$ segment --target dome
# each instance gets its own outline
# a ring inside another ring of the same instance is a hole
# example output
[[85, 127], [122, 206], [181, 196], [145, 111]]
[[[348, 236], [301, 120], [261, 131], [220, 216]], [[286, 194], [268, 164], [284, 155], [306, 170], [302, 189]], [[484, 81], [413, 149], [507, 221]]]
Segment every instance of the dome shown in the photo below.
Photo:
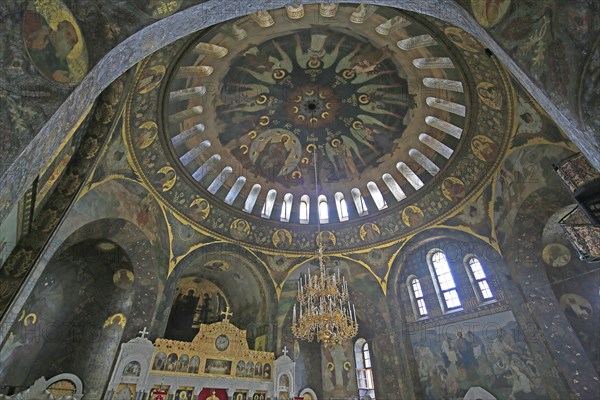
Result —
[[215, 26], [161, 50], [147, 59], [138, 75], [129, 113], [131, 128], [129, 134], [135, 164], [140, 174], [182, 219], [214, 236], [286, 252], [313, 251], [319, 222], [329, 248], [340, 250], [337, 237], [352, 248], [396, 240], [433, 224], [460, 208], [483, 183], [487, 182], [504, 153], [512, 127], [513, 92], [502, 69], [477, 41], [460, 29], [437, 20], [384, 7], [325, 3], [260, 12]]

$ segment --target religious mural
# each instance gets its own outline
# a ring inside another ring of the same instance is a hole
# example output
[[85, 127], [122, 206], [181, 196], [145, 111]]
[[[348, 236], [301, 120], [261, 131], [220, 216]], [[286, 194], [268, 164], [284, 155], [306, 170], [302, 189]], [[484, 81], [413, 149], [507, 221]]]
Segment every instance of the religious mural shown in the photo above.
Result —
[[[128, 114], [132, 120], [127, 140], [136, 170], [166, 204], [177, 209], [188, 220], [218, 234], [258, 246], [292, 253], [307, 250], [314, 242], [314, 232], [305, 226], [295, 226], [293, 236], [280, 228], [269, 228], [252, 220], [258, 214], [267, 219], [279, 218], [285, 206], [279, 204], [284, 193], [293, 194], [291, 223], [296, 223], [300, 187], [314, 185], [314, 154], [318, 155], [318, 176], [332, 196], [337, 184], [347, 191], [364, 175], [371, 177], [391, 171], [402, 185], [408, 183], [398, 171], [398, 158], [383, 154], [384, 148], [407, 154], [410, 146], [417, 146], [422, 155], [433, 157], [434, 151], [415, 137], [405, 137], [408, 127], [426, 125], [424, 112], [408, 90], [407, 75], [415, 67], [399, 61], [398, 47], [373, 46], [374, 41], [391, 39], [399, 30], [382, 39], [361, 26], [361, 35], [351, 36], [340, 28], [344, 18], [360, 12], [354, 6], [340, 9], [331, 23], [314, 33], [303, 19], [293, 20], [299, 29], [293, 34], [281, 32], [276, 39], [268, 39], [255, 20], [240, 20], [237, 27], [256, 36], [257, 40], [251, 43], [227, 29], [212, 31], [192, 44], [194, 52], [184, 55], [171, 76], [162, 78], [172, 96], [166, 105], [165, 133], [178, 160], [162, 157], [164, 144], [157, 140], [147, 143], [139, 138], [147, 132], [140, 127], [152, 118], [146, 113], [158, 107], [155, 89], [143, 89], [134, 99]], [[425, 191], [417, 202], [395, 203], [387, 201], [376, 229], [368, 225], [346, 222], [335, 231], [335, 248], [342, 249], [363, 243], [384, 242], [419, 228], [468, 199], [482, 176], [489, 173], [507, 148], [508, 125], [498, 124], [503, 113], [514, 106], [510, 84], [476, 42], [462, 31], [456, 29], [445, 32], [461, 44], [462, 55], [478, 79], [475, 89], [481, 106], [466, 117], [481, 128], [456, 133], [465, 122], [456, 114], [435, 113], [433, 125], [443, 135], [428, 131], [450, 147], [458, 137], [471, 145], [459, 148], [462, 153], [475, 155], [476, 162], [454, 163], [446, 173], [453, 178], [439, 183], [439, 192]], [[190, 204], [199, 197], [192, 195], [196, 185], [181, 177], [181, 165], [201, 187], [207, 188], [232, 208], [222, 209], [218, 201], [209, 201], [210, 212], [200, 218], [181, 204]], [[138, 89], [157, 71], [162, 71], [175, 48], [154, 54], [139, 72]], [[420, 164], [411, 162], [406, 175], [415, 174], [426, 184], [431, 178]], [[384, 25], [388, 19], [375, 11], [365, 18], [364, 24]], [[205, 81], [226, 81], [210, 94], [206, 93]], [[460, 102], [463, 95], [444, 89], [452, 100]], [[450, 69], [444, 69], [444, 77], [458, 79]], [[384, 184], [378, 183], [384, 197], [391, 195]], [[435, 164], [443, 168], [445, 158], [435, 157]], [[330, 75], [328, 85], [316, 85]], [[395, 209], [401, 209], [402, 219], [396, 217]], [[419, 31], [419, 24], [404, 24]], [[363, 187], [362, 194], [368, 197], [369, 191]], [[262, 13], [267, 25], [269, 14]], [[330, 213], [331, 223], [338, 217]], [[345, 200], [352, 206], [349, 193]], [[440, 22], [439, 29], [449, 28]], [[235, 135], [240, 129], [246, 134]], [[443, 101], [440, 110], [446, 111]]]
[[[206, 280], [200, 280], [193, 278], [184, 278], [179, 283], [177, 292], [170, 311], [165, 337], [171, 339], [191, 341], [198, 332], [201, 324], [207, 324], [216, 322], [222, 319], [222, 312], [226, 310], [228, 303], [222, 290], [214, 284]], [[224, 261], [213, 261], [206, 264], [204, 268], [217, 268], [216, 271], [223, 271], [213, 265], [225, 265]]]
[[545, 272], [551, 284], [552, 290], [568, 322], [566, 330], [563, 325], [556, 336], [564, 337], [572, 332], [577, 336], [596, 370], [600, 372], [600, 296], [596, 284], [600, 278], [599, 270], [590, 269], [590, 264], [576, 257], [576, 251], [569, 242], [561, 228], [558, 221], [573, 209], [573, 205], [567, 205], [558, 210], [548, 218], [543, 227], [543, 233], [540, 242], [536, 243], [536, 250], [541, 253], [540, 258], [544, 265]]
[[353, 346], [351, 341], [346, 341], [341, 344], [331, 344], [322, 348], [323, 389], [325, 396], [335, 398], [350, 396], [354, 394], [358, 391], [354, 358]]
[[[116, 270], [115, 263], [123, 267], [131, 266], [130, 261], [121, 248], [114, 246], [107, 248], [100, 245], [104, 242], [84, 241], [61, 249], [55, 254], [35, 288], [33, 294], [25, 304], [20, 317], [10, 329], [9, 340], [0, 351], [0, 380], [25, 384], [42, 376], [52, 376], [69, 370], [78, 372], [87, 385], [87, 393], [100, 395], [104, 380], [108, 377], [112, 363], [105, 355], [116, 354], [119, 340], [127, 323], [126, 314], [130, 313], [134, 292], [122, 289], [112, 280]], [[140, 374], [137, 365], [127, 365], [124, 372], [130, 375]], [[6, 367], [18, 360], [19, 364], [28, 368], [12, 368]], [[43, 331], [48, 333], [42, 339], [38, 334]], [[131, 274], [130, 269], [121, 268]], [[87, 339], [94, 336], [93, 342]]]
[[[234, 149], [232, 154], [244, 165], [261, 175], [272, 174], [270, 178], [286, 186], [303, 181], [310, 171], [310, 166], [301, 160], [312, 160], [311, 149], [318, 144], [324, 146], [327, 162], [324, 166], [324, 182], [334, 182], [355, 177], [382, 154], [394, 141], [400, 139], [405, 128], [403, 120], [409, 108], [415, 105], [409, 93], [406, 80], [392, 72], [397, 68], [390, 59], [390, 49], [378, 49], [360, 38], [330, 30], [314, 31], [290, 34], [250, 48], [234, 59], [229, 73], [224, 79], [235, 84], [225, 86], [221, 96], [230, 98], [241, 93], [244, 97], [234, 104], [225, 104], [217, 108], [217, 114], [222, 116], [217, 125], [223, 145]], [[246, 137], [231, 133], [237, 132], [239, 122], [257, 120], [258, 124], [250, 128], [256, 132]], [[263, 130], [271, 116], [277, 116], [276, 128]], [[333, 82], [331, 89], [316, 82]]]
[[87, 51], [81, 31], [78, 24], [69, 10], [60, 0], [35, 0], [29, 2], [23, 18], [23, 34], [27, 51], [34, 65], [44, 76], [54, 82], [70, 85], [77, 85], [87, 73], [88, 65]]
[[[377, 122], [360, 120], [368, 127], [358, 130], [351, 124], [344, 123], [345, 134], [336, 138], [334, 133], [331, 141], [323, 140], [321, 149], [310, 147], [309, 136], [294, 136], [294, 130], [274, 126], [274, 118], [267, 111], [282, 105], [272, 104], [268, 93], [259, 91], [255, 92], [254, 104], [244, 96], [248, 104], [237, 104], [239, 114], [257, 115], [264, 111], [268, 118], [259, 119], [256, 126], [249, 126], [247, 149], [237, 148], [230, 142], [231, 151], [240, 153], [239, 157], [247, 161], [248, 168], [253, 171], [271, 169], [269, 179], [280, 180], [281, 185], [290, 180], [296, 183], [307, 183], [310, 175], [294, 176], [293, 172], [306, 171], [310, 166], [311, 153], [307, 149], [319, 152], [321, 161], [327, 166], [321, 173], [326, 180], [346, 179], [355, 172], [359, 174], [367, 170], [366, 164], [384, 162], [375, 155], [394, 137], [378, 137]], [[416, 357], [431, 360], [427, 350], [433, 354], [433, 369], [430, 362], [418, 361], [419, 374], [423, 370], [420, 380], [425, 392], [431, 399], [460, 394], [472, 382], [482, 386], [485, 380], [494, 387], [487, 389], [498, 397], [507, 396], [531, 398], [545, 395], [540, 385], [530, 350], [524, 342], [516, 339], [512, 343], [502, 339], [503, 345], [495, 345], [506, 350], [505, 360], [499, 355], [494, 362], [491, 357], [498, 355], [493, 346], [499, 335], [483, 346], [476, 344], [479, 338], [486, 337], [485, 332], [472, 329], [472, 323], [485, 322], [485, 317], [460, 322], [462, 337], [457, 331], [448, 339], [447, 352], [443, 348], [444, 344], [438, 345], [430, 341], [413, 343]], [[547, 176], [543, 173], [529, 173], [526, 164], [534, 165], [540, 161], [540, 157], [531, 155], [536, 151], [519, 147], [550, 142], [566, 145], [566, 140], [538, 107], [520, 94], [517, 98], [517, 116], [519, 124], [510, 144], [515, 151], [500, 173], [492, 189], [488, 187], [476, 197], [469, 198], [471, 183], [462, 181], [462, 174], [445, 175], [436, 187], [442, 203], [454, 205], [467, 197], [467, 205], [448, 225], [469, 227], [480, 236], [493, 237], [490, 233], [494, 221], [501, 226], [500, 238], [506, 243], [510, 237], [512, 226], [522, 222], [511, 210], [519, 207], [533, 190], [527, 186], [530, 182], [533, 186], [547, 184]], [[173, 195], [173, 203], [188, 208], [190, 218], [197, 223], [205, 222], [210, 228], [240, 240], [248, 241], [279, 250], [291, 250], [314, 247], [314, 236], [309, 238], [292, 230], [257, 227], [242, 218], [238, 219], [219, 210], [214, 210], [209, 198], [191, 196], [180, 190], [181, 178], [174, 169], [165, 168], [165, 164], [156, 165], [151, 151], [147, 151], [143, 159], [144, 167], [157, 166], [156, 172], [163, 171], [150, 178], [161, 192], [168, 192]], [[337, 32], [324, 39], [325, 58], [311, 53], [313, 41], [319, 42], [322, 38], [301, 32], [289, 36], [283, 44], [277, 40], [255, 44], [259, 51], [249, 48], [248, 53], [236, 55], [247, 61], [252, 59], [256, 62], [245, 70], [229, 71], [233, 75], [240, 76], [249, 87], [271, 86], [270, 80], [285, 82], [294, 78], [293, 73], [326, 69], [323, 62], [337, 48], [332, 44], [342, 42], [337, 46], [340, 53], [349, 52], [352, 40], [331, 41], [331, 37], [345, 35]], [[564, 311], [566, 317], [586, 351], [597, 365], [597, 319], [599, 307], [593, 285], [593, 279], [576, 281], [569, 284], [561, 283], [562, 275], [552, 276], [558, 307]], [[385, 220], [380, 223], [361, 222], [344, 232], [332, 231], [333, 238], [341, 245], [346, 246], [375, 242], [383, 238], [396, 236], [406, 228], [419, 227], [428, 222], [441, 207], [429, 201], [417, 205], [404, 207], [395, 215], [396, 223]], [[130, 191], [129, 186], [119, 183], [114, 187], [97, 188], [86, 205], [90, 214], [98, 218], [104, 216], [109, 207], [103, 208], [103, 201], [109, 198], [116, 198], [118, 214], [139, 224], [157, 242], [157, 229], [156, 214], [159, 210], [152, 194], [143, 197], [144, 190], [130, 190], [135, 196], [119, 194], [123, 190]], [[360, 97], [365, 93], [357, 91], [354, 97], [348, 96], [348, 103], [354, 111], [369, 115], [377, 121], [399, 120], [403, 112], [410, 112], [410, 106], [390, 102], [389, 90], [385, 87], [378, 96]], [[543, 268], [547, 269], [549, 275], [576, 266], [576, 256], [569, 248], [567, 243], [561, 244], [556, 238], [539, 246], [538, 260]], [[210, 319], [223, 309], [213, 306], [222, 298], [210, 295], [208, 305], [204, 303], [204, 294], [183, 289], [172, 298], [179, 303], [173, 310], [184, 309], [192, 313], [191, 324]], [[470, 137], [463, 147], [483, 166], [491, 166], [503, 152], [503, 144], [495, 134]], [[194, 356], [166, 352], [156, 368], [173, 372], [201, 373], [206, 361]], [[497, 26], [510, 19], [510, 1], [474, 2], [472, 6], [474, 11], [481, 14], [482, 25]], [[125, 269], [111, 271], [110, 279], [116, 290], [128, 290], [143, 282], [147, 296], [153, 297], [151, 278]], [[495, 91], [495, 84], [477, 84], [475, 95], [479, 99], [481, 106], [497, 111], [506, 107], [510, 97]], [[137, 120], [132, 129], [139, 129], [140, 135], [133, 143], [142, 151], [150, 148], [159, 142], [156, 122], [134, 115]], [[375, 248], [364, 254], [364, 260], [383, 282], [387, 279], [388, 266], [384, 264], [390, 259], [389, 249]], [[135, 5], [151, 18], [160, 18], [177, 10], [183, 2], [141, 1]], [[155, 68], [140, 77], [136, 93], [144, 95], [156, 93], [167, 69]], [[481, 51], [480, 45], [471, 38], [462, 36], [460, 30], [445, 29], [446, 36], [462, 50], [476, 54]], [[260, 377], [260, 368], [265, 379], [269, 379], [267, 364], [261, 366], [257, 363], [248, 368], [245, 361], [231, 364], [231, 375]], [[268, 264], [268, 269], [275, 274], [280, 269], [282, 282], [285, 278], [285, 273], [299, 260], [281, 254], [269, 255], [273, 262]], [[221, 260], [215, 260], [200, 265], [210, 272], [226, 272], [237, 273], [235, 265]], [[11, 335], [2, 350], [2, 361], [15, 359], [9, 354], [14, 348], [17, 352], [22, 343], [17, 335]], [[366, 71], [366, 75], [375, 75], [374, 80], [384, 79], [386, 75], [379, 66], [389, 64], [390, 58], [385, 58], [384, 49], [381, 54], [372, 54], [373, 60], [384, 59], [371, 71]], [[129, 169], [125, 150], [116, 145], [109, 153], [124, 170]], [[26, 309], [19, 322], [25, 326], [43, 323], [45, 318]], [[322, 95], [326, 97], [332, 94], [318, 91], [311, 97], [306, 93], [299, 94], [306, 102], [303, 116], [312, 116], [312, 99]], [[150, 317], [135, 316], [136, 318], [115, 318], [110, 329], [119, 330], [121, 321], [126, 327]], [[274, 66], [285, 64], [285, 59], [278, 47], [287, 55], [296, 70], [288, 74], [286, 69], [275, 70]], [[500, 320], [505, 322], [501, 329], [508, 330], [513, 329], [514, 316], [507, 316], [502, 312]], [[351, 68], [355, 71], [370, 68], [373, 63], [359, 61]], [[562, 152], [556, 148], [549, 160], [542, 157], [543, 165], [542, 170]], [[135, 377], [138, 366], [131, 363], [123, 372]], [[191, 235], [175, 224], [175, 238]], [[539, 21], [542, 25], [558, 16], [549, 12]], [[301, 110], [296, 113], [293, 108], [286, 111], [285, 118], [299, 117]], [[224, 118], [219, 123], [232, 126], [241, 122]], [[492, 198], [497, 202], [497, 211], [501, 215], [494, 218]], [[398, 133], [405, 128], [409, 118], [403, 118]], [[189, 396], [185, 389], [181, 388], [177, 390], [178, 396]], [[229, 85], [224, 85], [223, 93], [231, 96]], [[527, 210], [535, 209], [535, 202], [528, 201]], [[388, 383], [392, 374], [387, 370], [383, 375]], [[300, 152], [294, 153], [298, 143], [305, 145]], [[470, 341], [473, 352], [472, 358], [468, 347], [462, 345]], [[295, 165], [293, 157], [302, 154], [299, 162]], [[68, 38], [69, 28], [63, 23], [64, 33]], [[144, 308], [153, 307], [150, 300], [146, 300]], [[355, 83], [353, 79], [343, 84], [349, 87]], [[479, 368], [474, 373], [473, 356]], [[301, 125], [300, 129], [320, 121], [311, 122], [309, 117], [309, 124]], [[531, 218], [523, 219], [531, 229]], [[106, 169], [98, 172], [99, 177], [110, 170]], [[330, 104], [331, 109], [339, 113], [340, 109]], [[197, 306], [192, 310], [188, 303], [195, 302]], [[123, 396], [133, 391], [123, 388]], [[305, 67], [301, 67], [299, 60], [306, 60]], [[337, 379], [328, 368], [330, 379]], [[393, 77], [403, 83], [404, 76]], [[487, 346], [484, 360], [481, 350]], [[389, 357], [391, 355], [379, 353], [378, 357]], [[145, 253], [144, 257], [154, 257], [154, 254]], [[520, 182], [523, 177], [527, 177], [527, 183]], [[135, 204], [134, 208], [127, 209], [129, 204]], [[570, 324], [564, 324], [567, 333]], [[547, 133], [545, 139], [539, 132]], [[364, 143], [358, 139], [363, 134]], [[23, 27], [24, 34], [30, 28]], [[574, 22], [580, 16], [573, 16]], [[30, 54], [31, 60], [35, 62], [35, 58]], [[393, 112], [396, 116], [389, 114], [389, 109]], [[354, 135], [354, 131], [360, 132], [358, 136]], [[175, 249], [181, 243], [172, 245]], [[136, 299], [143, 293], [136, 293]], [[370, 45], [362, 43], [366, 49]], [[300, 54], [296, 51], [299, 44]], [[268, 81], [260, 80], [256, 75]], [[589, 92], [589, 86], [583, 93]], [[57, 165], [61, 165], [62, 156]], [[593, 98], [588, 102], [593, 105]], [[140, 194], [142, 199], [135, 199]], [[295, 144], [292, 139], [299, 140]]]
[[530, 352], [527, 342], [532, 338], [527, 337], [528, 332], [520, 327], [512, 312], [506, 312], [430, 328], [424, 328], [411, 334], [411, 341], [418, 365], [419, 377], [426, 399], [443, 399], [463, 396], [471, 386], [480, 386], [498, 398], [529, 399], [542, 399], [547, 398], [546, 390], [541, 380], [535, 356]]
[[592, 61], [598, 56], [599, 42], [593, 39], [597, 37], [598, 5], [594, 2], [576, 1], [568, 2], [552, 0], [542, 2], [534, 1], [485, 0], [458, 0], [508, 53], [533, 79], [539, 81], [553, 99], [568, 99], [564, 104], [565, 109], [587, 126], [597, 129], [599, 120], [594, 110], [598, 110], [598, 96], [592, 95], [599, 63]]
[[496, 181], [494, 192], [494, 218], [499, 242], [502, 243], [510, 229], [521, 204], [529, 195], [539, 188], [554, 182], [560, 185], [551, 165], [563, 159], [572, 153], [568, 150], [557, 146], [553, 147], [540, 145], [527, 147], [514, 151], [504, 162], [499, 171]]

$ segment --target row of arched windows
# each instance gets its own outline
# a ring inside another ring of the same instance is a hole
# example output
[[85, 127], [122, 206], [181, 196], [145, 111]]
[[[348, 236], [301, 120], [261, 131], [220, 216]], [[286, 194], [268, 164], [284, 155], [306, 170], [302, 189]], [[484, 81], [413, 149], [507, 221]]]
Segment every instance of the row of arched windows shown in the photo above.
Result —
[[[440, 250], [433, 250], [428, 256], [427, 260], [431, 276], [438, 295], [438, 299], [441, 307], [444, 312], [448, 312], [461, 309], [462, 305], [452, 270], [444, 253]], [[494, 300], [495, 296], [487, 280], [487, 276], [481, 263], [476, 256], [465, 257], [464, 264], [472, 286], [479, 301], [483, 303]], [[429, 316], [426, 301], [432, 301], [425, 298], [421, 283], [416, 276], [411, 275], [408, 280], [407, 284], [415, 316], [419, 319]]]

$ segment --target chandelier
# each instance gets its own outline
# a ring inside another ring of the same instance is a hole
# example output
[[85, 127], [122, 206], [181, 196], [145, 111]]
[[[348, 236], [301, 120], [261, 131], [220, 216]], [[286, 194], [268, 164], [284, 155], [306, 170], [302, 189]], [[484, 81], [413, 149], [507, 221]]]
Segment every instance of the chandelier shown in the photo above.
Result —
[[[326, 267], [319, 217], [318, 222], [317, 245], [317, 252], [319, 263], [319, 269], [313, 274], [308, 269], [308, 274], [302, 275], [298, 282], [298, 291], [293, 309], [292, 331], [295, 337], [302, 340], [312, 341], [316, 337], [317, 342], [330, 343], [339, 343], [343, 340], [353, 338], [358, 333], [358, 326], [355, 307], [350, 301], [348, 290], [348, 283], [344, 277], [340, 275], [339, 267], [336, 271]], [[318, 182], [316, 162], [316, 148], [314, 155], [315, 177], [315, 189], [318, 199]]]

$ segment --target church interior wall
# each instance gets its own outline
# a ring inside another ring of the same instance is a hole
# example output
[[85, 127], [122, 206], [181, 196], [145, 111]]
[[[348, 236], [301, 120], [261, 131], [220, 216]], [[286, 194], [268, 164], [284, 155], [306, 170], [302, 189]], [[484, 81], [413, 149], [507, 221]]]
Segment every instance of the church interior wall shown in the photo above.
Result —
[[[577, 392], [581, 398], [592, 398], [598, 385], [600, 324], [597, 269], [579, 260], [555, 222], [572, 208], [572, 200], [551, 167], [578, 150], [515, 80], [517, 104], [513, 141], [497, 173], [471, 202], [444, 221], [410, 238], [332, 256], [330, 261], [349, 278], [360, 327], [358, 335], [370, 344], [378, 398], [439, 398], [443, 384], [446, 391], [492, 379], [501, 397], [515, 391], [515, 380], [521, 378], [539, 398], [566, 398]], [[9, 312], [14, 316], [0, 348], [0, 383], [25, 388], [37, 378], [71, 371], [82, 378], [90, 399], [103, 393], [119, 344], [137, 336], [137, 332], [147, 326], [152, 339], [169, 336], [170, 316], [185, 279], [196, 279], [217, 286], [234, 312], [232, 322], [248, 332], [248, 343], [279, 354], [285, 345], [296, 363], [297, 388], [310, 387], [320, 399], [356, 391], [352, 345], [347, 342], [340, 360], [351, 364], [339, 382], [328, 366], [334, 356], [316, 343], [297, 342], [291, 331], [291, 307], [298, 274], [318, 265], [312, 255], [282, 255], [224, 241], [192, 226], [159, 202], [129, 164], [122, 126], [122, 93], [128, 91], [125, 76], [99, 98], [89, 117], [39, 177], [36, 190], [46, 187], [33, 209], [32, 232], [21, 241], [0, 272], [18, 271], [3, 279], [13, 289], [0, 291], [0, 310], [6, 307], [30, 269], [36, 271], [26, 285], [31, 294], [21, 291]], [[555, 98], [566, 97], [570, 111], [579, 115], [581, 125], [597, 127], [592, 112], [598, 99], [590, 94], [592, 70], [588, 60], [599, 48], [588, 51], [598, 17], [597, 5], [527, 2], [526, 6], [511, 5], [503, 22], [486, 30]], [[1, 51], [22, 63], [1, 77], [27, 77], [40, 96], [29, 94], [26, 87], [1, 97], [2, 103], [10, 102], [9, 113], [1, 112], [0, 121], [28, 120], [20, 139], [4, 141], [6, 163], [12, 162], [72, 89], [39, 77], [29, 58], [14, 43], [21, 28], [20, 13], [13, 13], [1, 33], [11, 43]], [[89, 50], [89, 68], [119, 41], [159, 17], [143, 1], [102, 10], [94, 1], [87, 10], [65, 1], [79, 21]], [[443, 311], [426, 258], [433, 247], [446, 251], [463, 306], [457, 312]], [[456, 343], [458, 330], [465, 334], [471, 329], [486, 355], [477, 364], [457, 365], [442, 349], [447, 335]], [[479, 257], [495, 297], [490, 303], [479, 300], [463, 263], [467, 254]], [[527, 25], [529, 33], [543, 33], [542, 26], [558, 34], [552, 41], [544, 34], [533, 44], [544, 63], [527, 61], [526, 43], [517, 39], [510, 27]], [[429, 311], [427, 319], [416, 318], [407, 283], [410, 275], [420, 278]], [[103, 26], [95, 14], [104, 14], [108, 23]], [[57, 325], [71, 327], [52, 336]], [[497, 338], [510, 330], [508, 342]], [[14, 2], [15, 11], [26, 2]], [[469, 11], [470, 3], [458, 0]], [[368, 196], [370, 209], [377, 208]], [[100, 33], [110, 35], [104, 43]]]

